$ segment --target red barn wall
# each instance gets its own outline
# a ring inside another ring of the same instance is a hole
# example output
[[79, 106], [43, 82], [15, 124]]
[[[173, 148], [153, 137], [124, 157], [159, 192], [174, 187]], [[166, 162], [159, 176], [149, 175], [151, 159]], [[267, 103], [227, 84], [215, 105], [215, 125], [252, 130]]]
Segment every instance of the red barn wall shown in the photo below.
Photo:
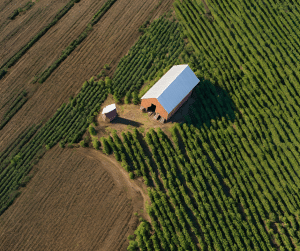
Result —
[[163, 107], [158, 101], [156, 98], [142, 99], [141, 104], [141, 106], [147, 109], [147, 108], [151, 106], [152, 103], [154, 106], [155, 104], [156, 108], [155, 112], [160, 114], [161, 116], [162, 117], [166, 119], [166, 120], [170, 119], [171, 116], [175, 114], [178, 110], [188, 99], [191, 95], [192, 93], [192, 89], [181, 102], [169, 113], [167, 113], [167, 112]]
[[160, 116], [166, 119], [168, 118], [168, 114], [167, 112], [158, 101], [156, 98], [151, 98], [147, 99], [142, 99], [141, 104], [141, 106], [147, 109], [147, 108], [151, 106], [152, 103], [154, 106], [155, 104], [156, 108], [155, 112], [160, 114]]

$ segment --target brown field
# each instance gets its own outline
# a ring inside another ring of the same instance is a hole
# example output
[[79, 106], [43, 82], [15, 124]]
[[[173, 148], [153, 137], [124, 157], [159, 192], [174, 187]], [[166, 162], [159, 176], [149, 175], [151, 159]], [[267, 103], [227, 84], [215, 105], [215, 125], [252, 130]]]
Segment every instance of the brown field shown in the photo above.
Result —
[[[0, 119], [6, 111], [8, 107], [1, 108], [12, 96], [25, 89], [29, 92], [29, 100], [0, 132], [0, 151], [17, 138], [26, 128], [34, 123], [38, 123], [45, 119], [50, 118], [62, 103], [67, 101], [70, 96], [76, 94], [85, 80], [99, 73], [105, 63], [111, 63], [112, 68], [111, 73], [115, 69], [120, 58], [125, 55], [139, 37], [138, 27], [148, 18], [150, 12], [157, 4], [159, 0], [148, 1], [144, 0], [118, 0], [95, 26], [92, 32], [87, 38], [60, 66], [42, 85], [38, 84], [30, 84], [30, 82], [37, 73], [45, 68], [58, 58], [61, 52], [84, 28], [86, 24], [102, 5], [104, 1], [98, 1], [86, 0], [77, 4], [52, 28], [10, 69], [8, 73], [0, 82]], [[173, 0], [164, 1], [154, 13], [153, 19], [169, 9], [172, 5]], [[29, 11], [21, 18], [24, 18], [37, 8], [40, 3], [47, 4], [41, 0]], [[18, 3], [18, 1], [12, 1], [12, 3]]]
[[69, 0], [52, 1], [41, 1], [37, 2], [34, 6], [25, 13], [23, 13], [15, 18], [14, 20], [9, 20], [8, 17], [14, 10], [26, 4], [29, 0], [13, 0], [6, 7], [2, 9], [0, 4], [0, 66], [5, 62], [17, 52], [25, 45], [29, 42], [31, 38], [35, 36], [39, 31], [50, 23], [57, 12], [61, 8], [66, 5]]
[[[13, 204], [0, 218], [0, 250], [126, 250], [128, 243], [127, 236], [134, 233], [139, 220], [132, 214], [138, 211], [145, 219], [150, 220], [145, 212], [145, 201], [148, 201], [146, 189], [140, 178], [132, 181], [113, 156], [107, 156], [96, 150], [77, 148], [63, 150], [56, 146], [45, 154], [33, 170], [34, 176]], [[88, 22], [105, 1], [83, 0], [77, 4], [53, 27], [14, 65], [0, 82], [0, 120], [9, 107], [9, 101], [24, 89], [28, 91], [29, 100], [0, 132], [0, 151], [2, 151], [30, 126], [50, 118], [59, 107], [72, 95], [76, 95], [85, 80], [98, 74], [106, 63], [110, 63], [111, 69], [109, 73], [111, 76], [120, 58], [128, 52], [140, 35], [138, 29], [147, 19], [159, 0], [118, 0], [103, 17], [86, 39], [52, 74], [42, 85], [30, 83], [34, 76], [46, 68], [59, 57], [62, 50], [82, 32]], [[28, 0], [4, 0], [0, 5], [0, 64], [4, 62], [22, 47], [43, 27], [48, 24], [57, 11], [66, 4], [68, 0], [52, 1], [39, 0], [30, 10], [11, 21], [6, 19], [18, 5], [23, 6]], [[152, 18], [156, 18], [172, 6], [172, 0], [166, 0], [155, 10]], [[127, 108], [135, 112], [136, 106], [131, 105]], [[116, 127], [123, 128], [122, 124]]]
[[112, 250], [126, 250], [128, 243], [127, 236], [133, 233], [138, 224], [138, 219], [133, 213], [138, 211], [142, 215], [144, 204], [144, 188], [141, 183], [129, 179], [128, 175], [112, 157], [107, 157], [97, 150], [77, 148], [69, 149], [60, 149], [57, 145], [45, 155], [35, 167], [36, 173], [14, 204], [0, 217], [0, 250], [101, 250], [105, 251]]

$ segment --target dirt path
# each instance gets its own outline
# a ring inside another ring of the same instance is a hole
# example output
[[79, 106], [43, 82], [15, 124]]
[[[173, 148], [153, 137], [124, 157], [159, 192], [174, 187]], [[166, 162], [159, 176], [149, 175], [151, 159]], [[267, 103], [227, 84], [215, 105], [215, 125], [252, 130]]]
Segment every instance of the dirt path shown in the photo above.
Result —
[[[170, 135], [169, 129], [176, 123], [180, 123], [185, 122], [184, 116], [187, 115], [191, 108], [191, 106], [195, 101], [194, 91], [191, 96], [170, 119], [167, 123], [162, 123], [158, 121], [153, 119], [153, 116], [149, 117], [147, 113], [143, 113], [140, 109], [140, 105], [128, 104], [116, 104], [117, 112], [119, 116], [110, 122], [103, 121], [101, 114], [102, 110], [97, 120], [98, 124], [96, 127], [97, 135], [99, 137], [104, 136], [108, 136], [109, 132], [115, 129], [119, 134], [124, 131], [127, 131], [134, 127], [138, 129], [144, 134], [151, 128], [156, 128], [160, 127], [169, 137]], [[111, 94], [110, 93], [102, 106], [102, 108], [115, 102]]]
[[[29, 83], [33, 78], [41, 69], [46, 67], [56, 60], [61, 51], [69, 44], [77, 33], [83, 28], [87, 21], [99, 7], [103, 1], [98, 1], [86, 0], [77, 4], [27, 52], [0, 82], [0, 107], [14, 94], [16, 94], [25, 89], [29, 92], [30, 97], [26, 104], [21, 109], [0, 132], [0, 151], [2, 151], [9, 143], [13, 141], [27, 128], [33, 124], [39, 123], [44, 119], [48, 119], [52, 116], [62, 103], [67, 102], [69, 97], [75, 95], [80, 89], [84, 81], [94, 75], [97, 75], [102, 69], [104, 65], [111, 62], [111, 72], [113, 72], [122, 56], [124, 56], [133, 45], [140, 35], [138, 29], [149, 16], [150, 12], [157, 4], [159, 0], [147, 1], [149, 0], [118, 0], [94, 27], [92, 32], [53, 73], [42, 85], [38, 84], [33, 85]], [[172, 5], [173, 0], [165, 0], [155, 11], [154, 16], [161, 14], [168, 10]], [[7, 106], [0, 110], [0, 118], [6, 112]], [[33, 11], [40, 1], [29, 11]], [[94, 5], [97, 3], [98, 7]]]
[[53, 1], [39, 1], [30, 9], [24, 14], [18, 16], [13, 20], [9, 20], [9, 22], [4, 22], [8, 20], [8, 16], [15, 10], [24, 5], [29, 1], [27, 0], [13, 0], [10, 4], [5, 7], [0, 13], [0, 24], [2, 24], [0, 27], [0, 66], [9, 59], [25, 45], [41, 30], [51, 22], [58, 10], [67, 4], [69, 0]]
[[29, 250], [57, 250], [61, 251], [68, 250], [109, 251], [126, 250], [128, 245], [127, 236], [133, 234], [139, 223], [138, 218], [133, 214], [144, 207], [143, 191], [131, 181], [119, 169], [120, 165], [110, 158], [105, 156], [100, 152], [88, 149], [62, 149], [57, 146], [47, 152], [35, 167], [37, 171], [34, 177], [22, 191], [21, 195], [0, 218], [0, 250], [6, 251]]
[[[128, 173], [124, 170], [118, 161], [112, 156], [108, 156], [99, 151], [93, 149], [87, 148], [77, 148], [76, 152], [84, 156], [88, 157], [92, 159], [96, 159], [102, 162], [105, 160], [111, 163], [111, 165], [102, 164], [103, 168], [110, 174], [111, 174], [113, 178], [121, 188], [127, 187], [125, 188], [128, 193], [129, 198], [134, 198], [138, 194], [142, 195], [144, 201], [143, 212], [147, 212], [145, 207], [146, 203], [150, 203], [150, 199], [147, 193], [147, 188], [145, 184], [140, 180], [131, 180]], [[146, 220], [152, 222], [148, 214], [139, 212], [139, 214], [143, 216]]]

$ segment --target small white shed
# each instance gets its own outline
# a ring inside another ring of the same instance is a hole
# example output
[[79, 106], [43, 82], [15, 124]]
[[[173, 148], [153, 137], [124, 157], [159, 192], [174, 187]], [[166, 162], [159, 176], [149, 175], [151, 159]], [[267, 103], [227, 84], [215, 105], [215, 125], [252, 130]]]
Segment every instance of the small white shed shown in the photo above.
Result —
[[107, 106], [103, 109], [102, 114], [102, 116], [105, 121], [109, 121], [109, 122], [113, 120], [116, 116], [117, 118], [117, 114], [116, 105], [114, 104], [112, 104]]

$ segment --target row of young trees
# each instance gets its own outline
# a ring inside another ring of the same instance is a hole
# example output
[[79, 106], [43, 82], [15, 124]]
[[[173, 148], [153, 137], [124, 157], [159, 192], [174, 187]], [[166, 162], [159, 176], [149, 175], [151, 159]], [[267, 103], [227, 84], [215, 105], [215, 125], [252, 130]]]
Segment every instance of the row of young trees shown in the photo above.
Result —
[[44, 83], [49, 76], [51, 75], [54, 70], [58, 68], [61, 63], [75, 50], [77, 46], [81, 44], [84, 39], [88, 36], [89, 31], [91, 31], [93, 27], [103, 16], [116, 1], [117, 0], [107, 0], [107, 1], [93, 17], [91, 21], [87, 24], [87, 26], [83, 32], [74, 40], [68, 45], [66, 49], [62, 51], [62, 55], [55, 61], [45, 70], [37, 76], [34, 78], [33, 83], [39, 82], [40, 83]]
[[[70, 144], [77, 143], [81, 138], [100, 110], [100, 106], [106, 98], [108, 93], [104, 83], [91, 80], [85, 82], [81, 90], [75, 98], [71, 98], [69, 103], [62, 105], [56, 112], [52, 118], [48, 120], [46, 124], [37, 132], [35, 128], [26, 135], [23, 141], [19, 142], [22, 136], [13, 144], [13, 149], [11, 146], [1, 155], [2, 163], [0, 173], [1, 180], [0, 183], [0, 215], [4, 212], [13, 201], [17, 194], [17, 190], [24, 182], [32, 167], [45, 152], [45, 148], [48, 150], [59, 142], [62, 147], [66, 144]], [[10, 152], [11, 150], [13, 154], [6, 154]]]
[[257, 224], [263, 237], [263, 228], [268, 229], [268, 233], [279, 248], [292, 250], [299, 245], [297, 233], [299, 208], [298, 184], [299, 174], [299, 113], [299, 63], [298, 52], [300, 35], [294, 23], [299, 21], [299, 3], [293, 1], [289, 3], [290, 7], [283, 11], [277, 8], [278, 1], [261, 2], [253, 1], [225, 1], [221, 3], [214, 0], [207, 0], [214, 22], [196, 13], [202, 9], [195, 1], [184, 0], [175, 2], [175, 10], [194, 49], [203, 59], [202, 69], [204, 77], [214, 84], [226, 89], [239, 112], [233, 112], [236, 119], [233, 124], [225, 119], [233, 110], [229, 110], [228, 104], [220, 102], [217, 94], [210, 91], [214, 89], [202, 86], [197, 89], [198, 102], [193, 108], [193, 115], [188, 120], [189, 124], [195, 124], [199, 129], [198, 134], [201, 138], [203, 147], [214, 163], [220, 162], [219, 168], [220, 172], [225, 178], [234, 200], [242, 204], [245, 212], [261, 224]]
[[0, 126], [0, 130], [3, 129], [3, 128], [10, 120], [22, 107], [27, 101], [29, 99], [26, 97], [28, 92], [24, 91], [19, 94], [9, 107], [7, 111], [4, 115], [1, 121]]
[[160, 71], [162, 75], [162, 69], [175, 64], [178, 60], [178, 57], [184, 48], [184, 41], [181, 36], [180, 29], [178, 23], [167, 20], [164, 16], [158, 19], [153, 21], [151, 25], [147, 28], [145, 34], [140, 37], [136, 44], [132, 47], [127, 55], [121, 59], [114, 74], [112, 85], [112, 92], [119, 97], [124, 97], [129, 101], [133, 98], [137, 99], [137, 95], [142, 85], [148, 80], [153, 80]]
[[24, 46], [13, 56], [4, 63], [0, 68], [0, 79], [4, 77], [6, 74], [9, 68], [16, 64], [16, 63], [33, 45], [52, 27], [73, 7], [75, 3], [77, 3], [81, 1], [79, 0], [70, 0], [64, 7], [64, 8], [59, 11], [48, 25], [40, 31]]
[[19, 8], [14, 10], [12, 14], [9, 17], [9, 19], [14, 20], [15, 18], [16, 17], [21, 13], [26, 11], [33, 7], [33, 5], [36, 3], [31, 1], [33, 0], [29, 0], [26, 4]]

